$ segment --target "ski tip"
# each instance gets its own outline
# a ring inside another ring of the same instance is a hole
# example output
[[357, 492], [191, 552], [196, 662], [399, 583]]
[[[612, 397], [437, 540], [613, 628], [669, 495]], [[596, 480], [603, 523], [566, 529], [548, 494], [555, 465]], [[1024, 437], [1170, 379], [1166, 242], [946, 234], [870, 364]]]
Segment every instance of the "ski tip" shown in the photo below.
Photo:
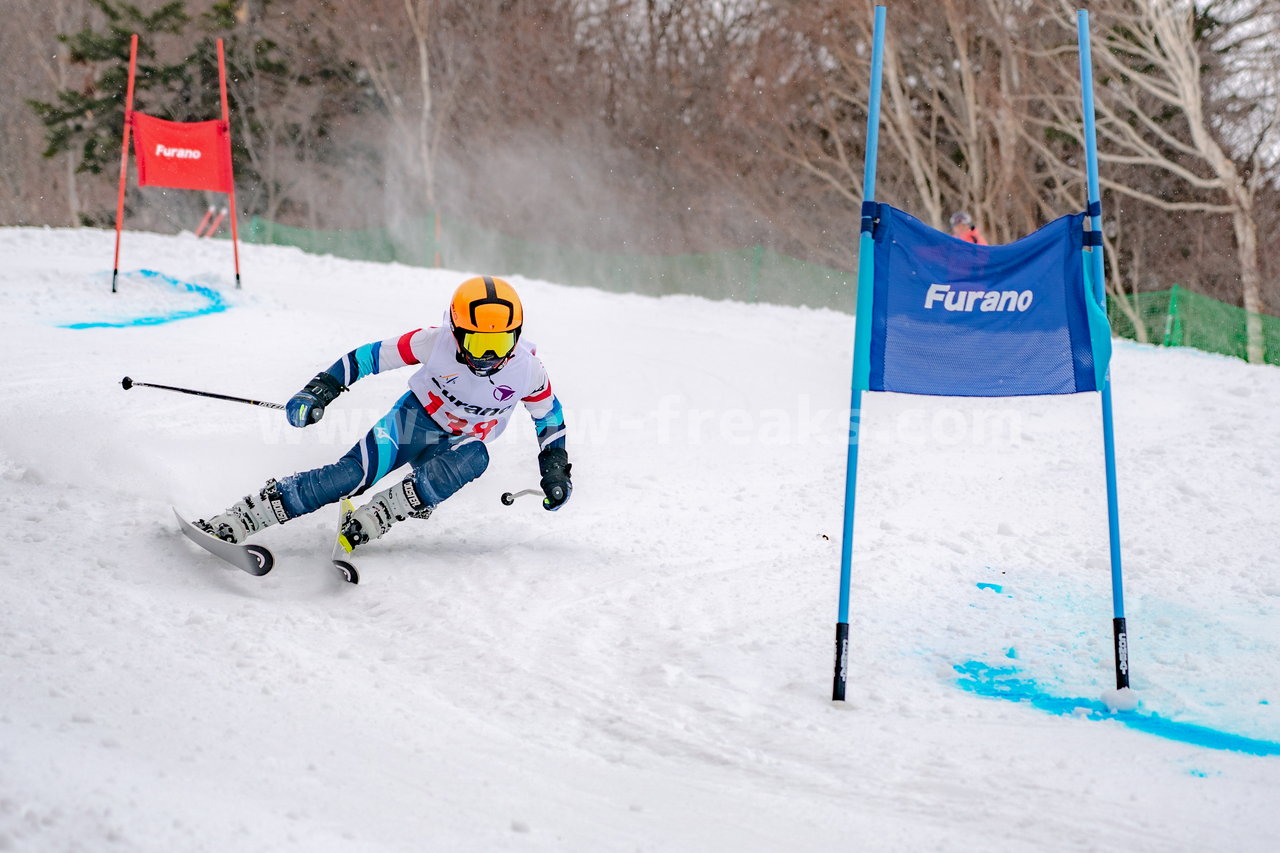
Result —
[[247, 545], [243, 547], [257, 562], [258, 571], [250, 571], [250, 574], [261, 576], [270, 572], [274, 565], [274, 558], [271, 552], [267, 549], [261, 546], [255, 545]]
[[261, 576], [270, 572], [274, 564], [274, 557], [268, 549], [260, 545], [243, 545], [227, 542], [198, 528], [185, 518], [177, 508], [173, 507], [173, 511], [184, 536], [208, 552], [254, 576]]

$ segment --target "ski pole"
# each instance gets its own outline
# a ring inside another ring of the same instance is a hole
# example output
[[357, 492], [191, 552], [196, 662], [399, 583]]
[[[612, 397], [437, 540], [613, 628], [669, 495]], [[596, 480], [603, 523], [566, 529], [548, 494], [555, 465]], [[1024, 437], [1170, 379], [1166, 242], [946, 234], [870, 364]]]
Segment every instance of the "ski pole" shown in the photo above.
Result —
[[172, 386], [135, 381], [127, 376], [122, 379], [121, 384], [125, 391], [135, 386], [155, 388], [211, 398], [243, 403], [273, 409], [285, 409], [284, 405], [276, 403], [260, 401], [233, 396]]
[[506, 492], [501, 495], [501, 502], [508, 506], [512, 505], [517, 498], [528, 495], [538, 495], [542, 494], [541, 489], [526, 489], [514, 493]]

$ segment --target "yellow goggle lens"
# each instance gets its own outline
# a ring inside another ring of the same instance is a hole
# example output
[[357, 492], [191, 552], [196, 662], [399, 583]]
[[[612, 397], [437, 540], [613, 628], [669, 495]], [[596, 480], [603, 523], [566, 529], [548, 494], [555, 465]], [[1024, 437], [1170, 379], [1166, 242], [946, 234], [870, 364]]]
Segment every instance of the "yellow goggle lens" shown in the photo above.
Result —
[[514, 332], [469, 332], [462, 337], [462, 346], [471, 355], [476, 358], [483, 358], [491, 352], [498, 358], [504, 358], [509, 355], [514, 348], [516, 341], [516, 336]]

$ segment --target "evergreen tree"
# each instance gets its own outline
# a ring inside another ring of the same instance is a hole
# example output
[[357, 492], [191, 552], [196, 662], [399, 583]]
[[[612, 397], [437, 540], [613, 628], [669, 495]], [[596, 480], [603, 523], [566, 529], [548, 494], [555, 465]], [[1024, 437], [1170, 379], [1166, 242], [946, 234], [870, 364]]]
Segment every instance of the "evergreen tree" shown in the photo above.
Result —
[[[79, 171], [98, 174], [118, 163], [122, 138], [131, 34], [139, 34], [138, 65], [135, 79], [134, 110], [174, 121], [200, 121], [221, 117], [216, 40], [222, 37], [227, 68], [233, 161], [242, 209], [276, 215], [315, 204], [319, 194], [308, 182], [324, 182], [316, 165], [342, 163], [343, 153], [333, 150], [331, 126], [366, 97], [356, 82], [352, 64], [341, 61], [336, 45], [311, 34], [331, 29], [310, 26], [327, 8], [293, 0], [264, 0], [249, 5], [239, 0], [221, 0], [194, 22], [202, 33], [186, 55], [171, 65], [157, 61], [157, 36], [182, 36], [192, 21], [181, 0], [173, 0], [149, 15], [125, 0], [89, 0], [105, 19], [105, 26], [56, 36], [69, 50], [71, 62], [91, 67], [90, 85], [58, 91], [53, 102], [28, 101], [46, 127], [46, 157], [55, 157], [80, 148]], [[109, 221], [106, 213], [87, 220]]]
[[57, 92], [55, 102], [28, 101], [46, 127], [45, 157], [55, 157], [79, 146], [82, 152], [78, 171], [98, 174], [118, 158], [123, 129], [131, 35], [139, 33], [138, 66], [135, 84], [135, 109], [149, 111], [168, 102], [172, 86], [182, 78], [182, 66], [157, 63], [151, 36], [162, 33], [180, 34], [189, 20], [182, 0], [174, 0], [148, 15], [134, 5], [116, 0], [89, 0], [107, 18], [104, 32], [87, 27], [76, 33], [57, 35], [57, 39], [67, 47], [71, 62], [92, 68], [91, 82], [82, 89], [69, 88]]

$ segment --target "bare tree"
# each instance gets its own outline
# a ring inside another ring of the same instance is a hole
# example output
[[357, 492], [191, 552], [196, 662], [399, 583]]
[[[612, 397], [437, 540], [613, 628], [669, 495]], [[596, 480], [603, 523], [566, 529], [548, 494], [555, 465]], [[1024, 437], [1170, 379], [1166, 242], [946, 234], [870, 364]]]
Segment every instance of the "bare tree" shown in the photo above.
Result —
[[[39, 69], [55, 90], [63, 89], [72, 84], [73, 71], [66, 49], [51, 53], [47, 41], [48, 33], [39, 28], [26, 29], [26, 36], [32, 48], [32, 55], [36, 60], [34, 67]], [[68, 32], [88, 13], [83, 0], [17, 0], [29, 15], [42, 15], [55, 32]], [[67, 153], [63, 163], [63, 175], [67, 206], [67, 221], [71, 224], [79, 224], [82, 211], [77, 174], [78, 160], [74, 149]]]
[[[1101, 180], [1107, 189], [1162, 211], [1206, 216], [1227, 215], [1231, 219], [1243, 306], [1248, 313], [1247, 348], [1249, 361], [1260, 362], [1264, 357], [1260, 314], [1263, 308], [1256, 197], [1269, 179], [1275, 180], [1280, 139], [1275, 91], [1256, 76], [1280, 49], [1280, 8], [1274, 0], [1193, 3], [1176, 0], [1126, 0], [1108, 5], [1093, 18], [1093, 56], [1099, 83], [1096, 103], [1100, 161], [1124, 171], [1105, 170]], [[1066, 99], [1049, 97], [1054, 110], [1044, 126], [1063, 129], [1078, 126], [1078, 108]], [[1249, 98], [1224, 97], [1229, 89], [1245, 86], [1255, 89]], [[1060, 0], [1061, 20], [1072, 21], [1070, 1]], [[1040, 150], [1062, 167], [1064, 158], [1043, 145]]]
[[0, 221], [79, 225], [86, 207], [76, 151], [54, 161], [39, 156], [43, 147], [40, 123], [24, 101], [31, 98], [46, 99], [60, 89], [91, 84], [88, 75], [71, 64], [68, 50], [54, 36], [81, 26], [91, 13], [86, 0], [12, 0], [0, 22], [0, 77], [17, 83], [0, 91], [0, 147], [6, 155], [4, 203], [0, 203]]
[[358, 4], [336, 4], [331, 24], [360, 68], [360, 78], [372, 89], [390, 126], [386, 165], [390, 181], [401, 198], [417, 199], [417, 212], [434, 211], [437, 205], [435, 186], [436, 160], [444, 124], [437, 116], [450, 99], [437, 97], [438, 80], [433, 80], [431, 50], [434, 22], [432, 0], [374, 0]]
[[[896, 5], [892, 35], [885, 42], [877, 196], [902, 205], [938, 227], [944, 227], [948, 214], [960, 208], [973, 212], [993, 239], [1001, 243], [1022, 236], [1060, 212], [1045, 198], [1032, 153], [1018, 130], [1036, 95], [1019, 41], [1023, 30], [1034, 30], [1040, 22], [1013, 0], [939, 1]], [[862, 198], [863, 149], [870, 76], [870, 16], [850, 14], [836, 4], [819, 3], [787, 18], [799, 29], [788, 37], [803, 44], [817, 75], [802, 82], [804, 111], [792, 111], [784, 133], [772, 144], [777, 155], [831, 187], [851, 205]]]
[[[762, 244], [830, 266], [851, 269], [862, 178], [871, 58], [871, 13], [841, 0], [713, 4], [688, 0], [368, 0], [187, 0], [201, 34], [227, 34], [241, 207], [286, 223], [319, 228], [386, 226], [421, 245], [420, 216], [437, 210], [509, 235], [609, 251], [690, 252]], [[1259, 311], [1276, 292], [1277, 261], [1262, 249], [1280, 223], [1277, 0], [1109, 0], [1092, 11], [1103, 179], [1108, 195], [1108, 288], [1125, 295], [1181, 283]], [[877, 195], [941, 227], [950, 211], [969, 209], [995, 243], [1009, 241], [1085, 203], [1073, 0], [894, 0], [885, 60]], [[0, 145], [14, 154], [0, 180], [0, 218], [7, 222], [66, 222], [104, 207], [114, 182], [77, 173], [75, 160], [38, 158], [39, 128], [23, 100], [77, 87], [79, 71], [58, 56], [57, 31], [100, 25], [88, 0], [10, 0], [16, 14], [0, 18], [0, 73], [24, 85], [0, 91]], [[212, 116], [209, 47], [189, 58], [191, 39], [147, 40], [190, 71], [150, 97], [176, 121]], [[141, 9], [159, 8], [166, 0], [130, 0]], [[1144, 333], [1130, 300], [1117, 300]], [[1260, 357], [1254, 321], [1251, 356]]]

